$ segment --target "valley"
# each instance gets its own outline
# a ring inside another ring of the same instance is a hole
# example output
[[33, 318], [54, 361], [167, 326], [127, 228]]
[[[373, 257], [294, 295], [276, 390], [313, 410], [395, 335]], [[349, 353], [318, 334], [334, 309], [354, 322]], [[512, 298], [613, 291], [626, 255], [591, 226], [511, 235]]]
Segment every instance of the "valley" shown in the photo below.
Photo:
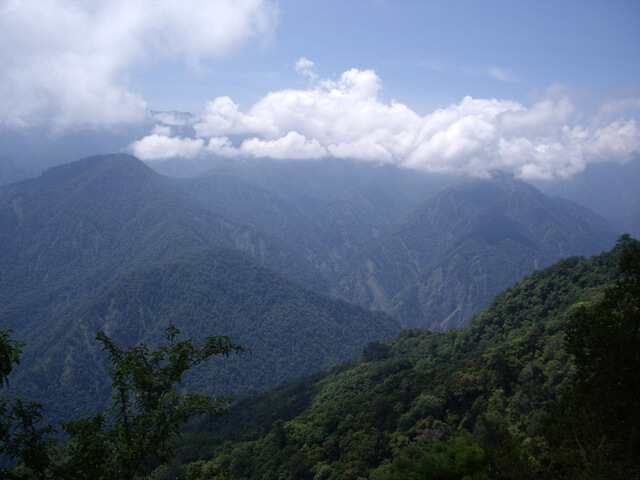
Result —
[[[191, 423], [188, 428], [214, 446], [220, 439], [269, 443], [271, 429], [319, 411], [345, 418], [340, 409], [370, 409], [379, 417], [356, 442], [374, 442], [372, 458], [388, 458], [395, 434], [422, 442], [418, 429], [433, 430], [436, 441], [451, 441], [455, 448], [479, 448], [454, 432], [477, 431], [479, 419], [466, 411], [482, 391], [484, 402], [495, 403], [498, 390], [519, 396], [520, 377], [532, 369], [542, 368], [551, 389], [531, 407], [539, 410], [562, 392], [570, 376], [565, 352], [559, 346], [566, 310], [576, 303], [589, 302], [615, 280], [615, 252], [588, 261], [579, 259], [603, 252], [615, 242], [615, 228], [583, 206], [544, 194], [533, 186], [500, 171], [485, 179], [423, 175], [359, 164], [250, 164], [224, 164], [198, 176], [179, 178], [160, 175], [132, 156], [119, 154], [91, 157], [52, 168], [39, 176], [0, 187], [0, 263], [0, 321], [27, 343], [11, 379], [11, 392], [42, 403], [45, 422], [64, 422], [106, 409], [111, 391], [104, 369], [106, 358], [94, 336], [100, 330], [124, 349], [139, 344], [157, 345], [169, 323], [196, 341], [210, 334], [226, 335], [247, 349], [245, 354], [213, 359], [190, 370], [179, 389], [216, 397], [232, 395], [240, 401], [223, 423]], [[546, 352], [540, 360], [527, 349], [506, 378], [483, 384], [476, 370], [466, 371], [483, 354], [491, 366], [498, 361], [493, 352], [518, 348], [519, 344]], [[358, 468], [364, 473], [386, 468], [372, 461], [352, 468], [328, 452], [310, 457], [302, 451], [307, 473]], [[179, 455], [168, 473], [156, 472], [157, 479], [170, 478], [179, 470], [224, 472], [217, 456], [193, 467]], [[361, 435], [354, 427], [324, 418], [323, 435]], [[441, 386], [430, 381], [394, 400], [381, 398], [395, 395], [426, 374], [450, 379]], [[369, 400], [369, 389], [381, 389], [373, 407], [348, 403], [363, 395]], [[511, 413], [510, 403], [499, 413], [516, 428], [529, 428]], [[189, 432], [182, 448], [194, 452], [200, 449]], [[243, 473], [232, 469], [238, 478], [249, 478], [261, 469], [255, 465]], [[423, 409], [434, 409], [425, 424]], [[318, 464], [307, 463], [313, 458], [325, 458]]]
[[254, 354], [197, 372], [192, 385], [209, 385], [204, 393], [244, 395], [354, 358], [368, 342], [394, 335], [402, 328], [420, 328], [437, 331], [463, 327], [499, 292], [528, 274], [566, 256], [598, 254], [612, 244], [615, 234], [605, 221], [571, 202], [545, 196], [533, 187], [505, 175], [483, 180], [456, 179], [449, 176], [420, 176], [397, 169], [356, 164], [223, 164], [209, 172], [189, 179], [162, 176], [127, 154], [91, 157], [52, 168], [40, 176], [0, 187], [0, 229], [2, 274], [0, 278], [0, 321], [27, 343], [15, 391], [45, 403], [54, 418], [73, 417], [100, 406], [108, 398], [108, 386], [100, 378], [101, 355], [92, 335], [104, 329], [123, 345], [154, 341], [170, 321], [190, 335], [225, 333], [250, 348]]

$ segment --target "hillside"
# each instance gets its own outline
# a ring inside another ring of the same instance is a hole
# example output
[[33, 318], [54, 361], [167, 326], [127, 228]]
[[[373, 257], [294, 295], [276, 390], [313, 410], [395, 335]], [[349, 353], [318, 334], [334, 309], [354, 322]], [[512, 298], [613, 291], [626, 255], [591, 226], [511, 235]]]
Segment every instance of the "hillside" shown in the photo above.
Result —
[[85, 411], [98, 409], [109, 393], [103, 366], [104, 357], [94, 339], [95, 331], [104, 330], [120, 345], [127, 346], [142, 342], [153, 344], [162, 338], [164, 328], [172, 322], [187, 336], [197, 339], [209, 334], [224, 334], [246, 347], [252, 353], [225, 359], [218, 359], [192, 372], [184, 386], [211, 395], [242, 395], [302, 376], [321, 368], [327, 368], [356, 356], [369, 341], [396, 333], [399, 329], [394, 319], [305, 289], [230, 249], [216, 248], [181, 254], [118, 274], [110, 281], [58, 311], [51, 324], [35, 326], [29, 335], [29, 345], [23, 356], [20, 369], [12, 381], [16, 392], [44, 401], [49, 412], [57, 418], [82, 415]]
[[[324, 281], [306, 261], [289, 250], [277, 239], [253, 228], [213, 214], [192, 203], [141, 162], [126, 155], [94, 157], [47, 170], [38, 178], [0, 188], [0, 263], [2, 270], [0, 277], [0, 318], [22, 318], [21, 322], [27, 322], [53, 311], [71, 297], [94, 289], [118, 272], [195, 248], [222, 245], [237, 247], [267, 266], [322, 290]], [[20, 331], [28, 325], [19, 323], [15, 330]]]
[[587, 164], [584, 170], [567, 179], [557, 179], [535, 182], [534, 184], [544, 192], [551, 195], [557, 195], [585, 206], [600, 215], [606, 218], [621, 231], [627, 232], [636, 237], [640, 237], [640, 192], [637, 187], [640, 176], [640, 158], [636, 158], [621, 164], [616, 163], [604, 164], [599, 163]]
[[315, 267], [334, 282], [349, 257], [362, 245], [392, 228], [399, 220], [443, 188], [459, 181], [456, 177], [441, 175], [429, 175], [388, 166], [367, 164], [362, 162], [326, 160], [316, 162], [248, 161], [222, 161], [213, 169], [196, 177], [175, 180], [178, 188], [203, 206], [217, 213], [233, 212], [234, 217], [276, 235], [311, 262]]
[[340, 291], [346, 299], [370, 308], [381, 309], [398, 317], [404, 326], [443, 330], [466, 325], [471, 317], [488, 304], [493, 296], [525, 275], [569, 255], [594, 255], [610, 247], [615, 236], [607, 223], [586, 209], [566, 200], [547, 196], [528, 184], [504, 175], [496, 175], [491, 179], [470, 181], [442, 191], [410, 215], [390, 232], [371, 242], [352, 258], [340, 279]]
[[216, 168], [195, 178], [175, 180], [177, 187], [204, 207], [218, 214], [225, 212], [237, 219], [272, 234], [313, 265], [329, 281], [331, 294], [373, 309], [381, 309], [399, 318], [404, 326], [443, 330], [464, 326], [500, 291], [533, 271], [569, 255], [593, 255], [610, 248], [617, 234], [612, 226], [586, 209], [566, 200], [545, 195], [535, 188], [502, 172], [492, 172], [492, 178], [472, 180], [354, 163], [325, 161], [313, 163], [271, 162], [221, 162]]
[[[158, 175], [137, 159], [127, 155], [105, 155], [84, 159], [47, 170], [40, 177], [0, 188], [0, 237], [3, 243], [0, 262], [8, 271], [1, 277], [20, 282], [20, 288], [32, 288], [74, 271], [73, 288], [92, 287], [114, 272], [136, 264], [158, 259], [192, 247], [224, 245], [238, 248], [267, 266], [308, 284], [322, 286], [324, 281], [306, 261], [292, 252], [278, 239], [255, 228], [212, 213], [199, 207], [170, 185], [166, 178]], [[18, 271], [29, 264], [29, 272]]]
[[[609, 237], [601, 220], [573, 203], [547, 197], [532, 187], [511, 178], [481, 180], [446, 189], [400, 220], [395, 216], [409, 211], [434, 189], [437, 182], [422, 177], [411, 180], [396, 170], [334, 165], [250, 167], [224, 167], [196, 179], [176, 180], [159, 175], [128, 154], [90, 157], [45, 171], [40, 177], [0, 187], [0, 321], [28, 343], [18, 389], [47, 404], [57, 414], [81, 413], [92, 396], [103, 399], [105, 387], [93, 372], [101, 364], [93, 340], [94, 332], [112, 324], [120, 342], [152, 341], [170, 320], [190, 334], [220, 333], [236, 335], [250, 348], [269, 350], [269, 361], [259, 360], [256, 368], [230, 370], [229, 380], [218, 387], [239, 395], [335, 364], [357, 354], [364, 342], [394, 334], [399, 328], [397, 320], [310, 292], [329, 292], [348, 301], [396, 315], [402, 326], [421, 326], [440, 330], [467, 324], [473, 312], [490, 301], [491, 295], [539, 267], [567, 254], [597, 252]], [[261, 318], [259, 311], [273, 307], [283, 315], [275, 324]], [[256, 311], [247, 305], [249, 291], [265, 293], [255, 299]], [[260, 267], [239, 252], [251, 257], [272, 272], [256, 274]], [[202, 270], [199, 263], [218, 266], [212, 271]], [[215, 374], [200, 373], [200, 381]], [[344, 174], [331, 181], [340, 167]], [[234, 268], [245, 276], [233, 276]], [[226, 281], [228, 292], [219, 289]]]
[[[223, 171], [191, 178], [172, 179], [175, 186], [186, 195], [203, 207], [214, 213], [252, 226], [279, 238], [290, 249], [310, 261], [317, 269], [321, 264], [315, 260], [328, 258], [330, 245], [323, 242], [321, 233], [313, 220], [303, 208], [285, 196], [265, 187], [254, 181]], [[318, 268], [327, 274], [327, 268]]]
[[[386, 479], [423, 478], [427, 471], [433, 479], [635, 478], [640, 472], [633, 426], [638, 410], [638, 352], [637, 307], [640, 300], [640, 245], [623, 237], [615, 250], [590, 259], [571, 257], [533, 274], [500, 295], [465, 329], [440, 334], [407, 329], [394, 339], [370, 343], [359, 359], [327, 373], [318, 374], [241, 401], [229, 417], [201, 424], [197, 434], [186, 435], [177, 462], [189, 462], [186, 479], [316, 478], [329, 479], [364, 478]], [[624, 262], [628, 277], [620, 281], [617, 266], [623, 248], [629, 248]], [[595, 340], [603, 343], [601, 347], [590, 347], [596, 357], [584, 359], [581, 346]], [[172, 478], [180, 469], [175, 465], [172, 470], [157, 473], [157, 478]], [[628, 312], [619, 317], [595, 316], [611, 311]], [[612, 331], [602, 336], [595, 328]], [[206, 453], [216, 444], [213, 457]], [[629, 331], [623, 337], [614, 332]]]
[[404, 326], [444, 330], [468, 325], [469, 319], [489, 303], [494, 295], [531, 272], [569, 255], [594, 255], [611, 247], [617, 234], [606, 221], [574, 203], [544, 194], [537, 189], [502, 172], [492, 172], [492, 178], [473, 180], [350, 163], [319, 162], [308, 165], [267, 161], [224, 163], [197, 178], [176, 180], [178, 188], [210, 211], [232, 213], [234, 217], [272, 234], [313, 265], [329, 282], [331, 294], [373, 309], [380, 309], [397, 317]]
[[[129, 324], [132, 328], [119, 336], [119, 340], [129, 343], [151, 338], [170, 321], [191, 323], [222, 334], [237, 333], [249, 348], [269, 348], [272, 362], [254, 360], [262, 367], [235, 382], [232, 374], [225, 388], [239, 394], [342, 361], [357, 352], [366, 341], [398, 331], [395, 320], [305, 290], [288, 279], [326, 291], [326, 283], [313, 267], [276, 237], [198, 206], [139, 160], [126, 155], [92, 157], [48, 170], [37, 178], [0, 188], [0, 324], [13, 329], [29, 346], [23, 357], [21, 380], [16, 382], [16, 389], [46, 403], [58, 415], [80, 414], [94, 394], [103, 399], [104, 383], [94, 379], [102, 375], [92, 336], [113, 317], [116, 325]], [[278, 326], [262, 320], [252, 323], [246, 317], [249, 288], [261, 294], [254, 308], [281, 308]], [[189, 289], [199, 284], [209, 302], [222, 294], [213, 287], [229, 281], [225, 309], [210, 312], [200, 296]], [[215, 258], [229, 258], [228, 263], [218, 260], [213, 271], [202, 271], [198, 266], [212, 263], [205, 253], [215, 248]], [[244, 252], [282, 275], [264, 271], [238, 251]], [[288, 354], [276, 361], [277, 339], [288, 348]], [[98, 315], [95, 310], [107, 297], [116, 303]], [[157, 298], [180, 303], [165, 311]], [[312, 338], [317, 352], [309, 356], [305, 344]], [[216, 324], [226, 313], [235, 323]], [[336, 322], [353, 322], [344, 333]], [[341, 333], [345, 343], [333, 341], [334, 333]], [[166, 282], [147, 282], [148, 278], [164, 278]], [[183, 292], [179, 302], [170, 292]], [[190, 315], [185, 319], [170, 318], [174, 315]], [[207, 333], [187, 326], [186, 331]], [[235, 248], [240, 251], [223, 250], [219, 247]], [[114, 308], [118, 301], [124, 310]], [[125, 306], [131, 301], [139, 307]]]

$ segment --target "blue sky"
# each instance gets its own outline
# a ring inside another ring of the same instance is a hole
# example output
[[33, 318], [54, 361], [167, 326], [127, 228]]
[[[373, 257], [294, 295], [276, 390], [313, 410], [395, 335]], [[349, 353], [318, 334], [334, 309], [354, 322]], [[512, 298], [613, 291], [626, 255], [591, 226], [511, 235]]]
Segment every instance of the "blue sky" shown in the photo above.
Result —
[[526, 101], [557, 82], [598, 98], [625, 89], [638, 89], [640, 81], [640, 3], [636, 1], [386, 1], [318, 1], [290, 0], [278, 2], [279, 14], [273, 38], [253, 43], [237, 53], [210, 63], [208, 73], [197, 75], [182, 69], [177, 77], [194, 91], [168, 91], [165, 83], [146, 75], [148, 98], [161, 109], [173, 108], [195, 110], [202, 108], [202, 99], [222, 95], [230, 95], [242, 105], [249, 105], [271, 90], [305, 87], [293, 67], [300, 57], [310, 58], [321, 76], [334, 78], [350, 68], [374, 69], [382, 79], [384, 97], [406, 103], [422, 114], [458, 101], [465, 96], [505, 98]]
[[[480, 176], [490, 168], [506, 168], [523, 177], [544, 178], [573, 175], [591, 162], [628, 161], [640, 155], [639, 111], [640, 91], [640, 1], [519, 1], [215, 0], [119, 0], [84, 2], [68, 0], [0, 0], [0, 96], [0, 133], [4, 139], [16, 131], [25, 139], [30, 131], [47, 132], [41, 139], [44, 143], [86, 130], [107, 137], [116, 130], [136, 132], [134, 138], [114, 140], [113, 149], [132, 152], [148, 162], [221, 156], [314, 159], [328, 157], [349, 158], [433, 171], [463, 171]], [[192, 117], [158, 116], [152, 112], [173, 110], [193, 113]]]

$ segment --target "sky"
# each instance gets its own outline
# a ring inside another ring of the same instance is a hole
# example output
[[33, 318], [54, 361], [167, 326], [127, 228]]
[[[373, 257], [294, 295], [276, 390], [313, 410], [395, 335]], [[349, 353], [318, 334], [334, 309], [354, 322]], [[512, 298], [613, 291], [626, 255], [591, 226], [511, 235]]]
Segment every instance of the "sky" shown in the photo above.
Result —
[[434, 0], [111, 0], [0, 0], [0, 156], [15, 157], [20, 149], [44, 153], [50, 144], [64, 145], [83, 135], [91, 140], [82, 148], [129, 152], [149, 163], [222, 157], [310, 160], [333, 157], [439, 172], [463, 172], [479, 176], [499, 167], [527, 179], [569, 177], [595, 162], [628, 162], [640, 158], [640, 2], [635, 0], [438, 1]]

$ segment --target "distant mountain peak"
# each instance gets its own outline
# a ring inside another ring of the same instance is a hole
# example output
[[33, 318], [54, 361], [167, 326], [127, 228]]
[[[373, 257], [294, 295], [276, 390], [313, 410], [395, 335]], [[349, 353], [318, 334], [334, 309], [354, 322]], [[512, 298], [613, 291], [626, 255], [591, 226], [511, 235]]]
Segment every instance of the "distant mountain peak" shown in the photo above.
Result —
[[46, 170], [38, 177], [27, 181], [23, 184], [31, 186], [50, 186], [62, 184], [87, 172], [98, 169], [114, 170], [118, 172], [127, 173], [131, 173], [136, 172], [143, 175], [158, 175], [139, 159], [131, 155], [122, 153], [113, 154], [97, 155], [88, 157], [72, 162], [56, 166]]
[[353, 259], [340, 282], [343, 294], [347, 299], [372, 308], [380, 308], [394, 315], [408, 328], [445, 329], [462, 326], [500, 291], [540, 266], [546, 266], [568, 255], [591, 255], [603, 250], [612, 242], [615, 236], [606, 221], [586, 209], [566, 200], [548, 197], [536, 188], [505, 172], [497, 172], [493, 177], [472, 179], [438, 193], [413, 212], [392, 231], [369, 244]]

